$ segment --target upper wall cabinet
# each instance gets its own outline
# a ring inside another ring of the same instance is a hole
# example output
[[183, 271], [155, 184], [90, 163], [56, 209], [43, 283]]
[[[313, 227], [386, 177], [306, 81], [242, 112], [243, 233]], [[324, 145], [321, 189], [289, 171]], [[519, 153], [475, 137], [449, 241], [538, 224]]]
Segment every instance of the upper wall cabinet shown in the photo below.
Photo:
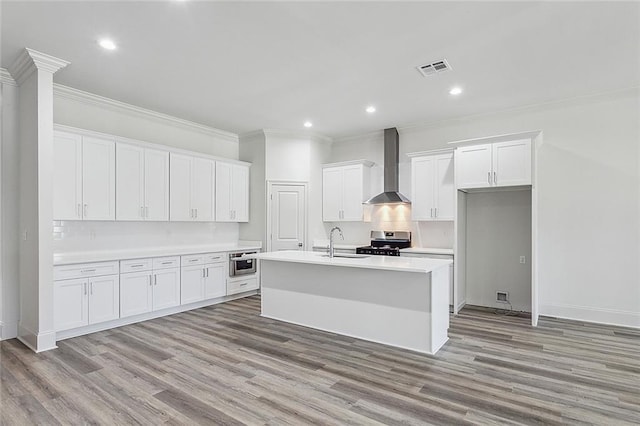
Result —
[[456, 187], [462, 189], [531, 185], [531, 164], [532, 156], [530, 139], [518, 140], [479, 145], [460, 147], [455, 150], [455, 159]]
[[116, 147], [116, 220], [139, 221], [137, 220], [169, 221], [169, 152], [141, 147], [117, 142]]
[[249, 167], [245, 165], [217, 162], [216, 171], [216, 221], [221, 222], [248, 222], [249, 218], [248, 210], [249, 204]]
[[54, 220], [115, 220], [115, 142], [111, 140], [59, 131], [54, 132], [53, 214]]
[[213, 221], [214, 203], [215, 161], [176, 153], [170, 153], [170, 221]]
[[417, 221], [454, 220], [454, 198], [455, 194], [454, 179], [454, 156], [453, 151], [448, 152], [411, 154], [411, 172], [412, 204], [411, 208], [413, 220]]
[[323, 166], [323, 221], [363, 221], [363, 202], [369, 198], [370, 194], [369, 188], [370, 168], [374, 163], [362, 160], [354, 164], [350, 162], [348, 164], [342, 163], [330, 164]]

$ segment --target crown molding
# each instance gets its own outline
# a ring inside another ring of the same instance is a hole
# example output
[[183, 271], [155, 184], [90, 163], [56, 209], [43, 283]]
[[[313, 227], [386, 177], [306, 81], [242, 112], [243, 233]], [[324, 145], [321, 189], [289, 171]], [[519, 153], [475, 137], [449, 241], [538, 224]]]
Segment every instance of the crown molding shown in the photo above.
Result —
[[8, 71], [9, 70], [3, 69], [5, 68], [0, 68], [0, 83], [1, 83], [5, 85], [17, 86], [16, 82]]
[[416, 152], [406, 153], [406, 156], [410, 158], [426, 156], [441, 154], [446, 154], [453, 153], [455, 149], [451, 148], [442, 148], [444, 149], [439, 149], [423, 151]]
[[322, 166], [323, 168], [338, 167], [355, 165], [359, 165], [361, 164], [365, 166], [366, 167], [371, 167], [375, 165], [375, 162], [369, 160], [363, 159], [359, 159], [357, 160], [352, 160], [340, 162], [323, 164]]
[[[296, 131], [280, 129], [263, 129], [257, 132], [263, 132], [265, 136], [281, 137], [292, 138], [302, 138], [309, 139], [315, 142], [327, 143], [329, 144], [333, 142], [332, 138], [322, 134], [314, 132], [306, 131]], [[251, 132], [247, 135], [250, 135], [256, 132]]]
[[140, 117], [165, 124], [169, 124], [189, 130], [194, 131], [225, 140], [225, 141], [237, 143], [239, 139], [237, 134], [225, 131], [197, 123], [129, 104], [119, 101], [94, 94], [70, 87], [54, 83], [54, 95], [63, 98], [78, 101], [87, 104], [109, 109], [113, 111], [126, 113], [136, 115]]
[[365, 133], [342, 137], [334, 139], [334, 142], [340, 144], [347, 143], [362, 142], [363, 140], [376, 141], [384, 139], [384, 130], [380, 129], [381, 130], [376, 130]]
[[65, 67], [71, 63], [69, 62], [29, 48], [25, 48], [14, 63], [10, 71], [19, 85], [21, 85], [35, 70], [39, 70], [51, 73], [52, 74]]

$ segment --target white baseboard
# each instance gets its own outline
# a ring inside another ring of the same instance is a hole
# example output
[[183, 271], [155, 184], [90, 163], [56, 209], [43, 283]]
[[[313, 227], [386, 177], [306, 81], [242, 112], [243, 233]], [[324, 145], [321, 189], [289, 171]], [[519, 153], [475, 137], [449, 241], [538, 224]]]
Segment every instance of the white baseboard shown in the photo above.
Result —
[[56, 343], [56, 335], [55, 331], [52, 331], [37, 333], [22, 324], [18, 324], [18, 334], [17, 338], [24, 344], [36, 353], [42, 352], [57, 348]]
[[4, 322], [0, 321], [0, 341], [15, 338], [18, 336], [18, 322]]
[[612, 325], [623, 326], [627, 327], [640, 328], [640, 312], [623, 311], [598, 308], [558, 304], [539, 305], [539, 315], [575, 320]]

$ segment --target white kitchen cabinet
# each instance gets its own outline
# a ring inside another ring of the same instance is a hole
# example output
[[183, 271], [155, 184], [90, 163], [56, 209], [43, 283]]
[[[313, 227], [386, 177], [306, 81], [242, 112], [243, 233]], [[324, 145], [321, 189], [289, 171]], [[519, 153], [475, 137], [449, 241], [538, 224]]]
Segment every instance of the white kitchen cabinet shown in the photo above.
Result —
[[96, 277], [88, 279], [88, 297], [88, 307], [89, 311], [88, 318], [90, 324], [112, 320], [119, 318], [119, 275], [111, 275], [109, 276]]
[[181, 154], [170, 153], [170, 220], [175, 221], [213, 221], [214, 199], [215, 162], [209, 159], [199, 158]]
[[166, 151], [144, 148], [138, 146], [121, 143], [116, 143], [116, 219], [133, 221], [144, 220], [167, 221], [169, 217], [169, 153]]
[[204, 299], [210, 299], [225, 296], [226, 294], [226, 284], [227, 270], [224, 263], [218, 263], [216, 264], [209, 264], [205, 265], [204, 292]]
[[217, 162], [216, 167], [216, 221], [223, 222], [248, 222], [249, 172], [249, 167], [244, 165], [221, 162]]
[[153, 286], [152, 297], [153, 301], [152, 306], [152, 310], [159, 310], [180, 305], [180, 268], [170, 268], [172, 269], [156, 270], [153, 271]]
[[412, 156], [411, 160], [412, 164], [411, 172], [412, 188], [412, 219], [417, 221], [454, 220], [454, 199], [455, 195], [454, 178], [454, 164], [453, 151], [444, 153], [430, 154]]
[[120, 275], [120, 314], [122, 318], [134, 315], [150, 312], [152, 311], [152, 292], [153, 288], [152, 275], [150, 271], [126, 273]]
[[121, 274], [121, 286], [120, 295], [121, 317], [136, 315], [180, 305], [180, 285], [181, 287], [179, 260], [177, 256], [149, 259], [135, 259], [120, 262], [120, 267], [123, 272], [134, 271]]
[[370, 194], [369, 185], [370, 168], [373, 163], [366, 161], [360, 161], [355, 164], [332, 164], [323, 166], [323, 221], [363, 221], [363, 202], [367, 200]]
[[531, 141], [527, 139], [461, 147], [455, 150], [455, 171], [457, 188], [464, 189], [531, 185]]
[[182, 279], [181, 294], [181, 304], [187, 304], [200, 301], [224, 296], [226, 293], [226, 285], [227, 267], [226, 256], [221, 253], [208, 253], [210, 254], [182, 256], [181, 281]]
[[196, 265], [194, 266], [186, 266], [181, 268], [181, 304], [186, 304], [196, 302], [204, 299], [204, 288], [203, 283], [205, 272], [203, 265]]
[[56, 332], [120, 318], [119, 317], [119, 275], [109, 275], [105, 276], [85, 278], [54, 281], [54, 321]]
[[54, 135], [54, 144], [53, 203], [55, 220], [115, 220], [115, 144], [113, 140], [56, 131]]

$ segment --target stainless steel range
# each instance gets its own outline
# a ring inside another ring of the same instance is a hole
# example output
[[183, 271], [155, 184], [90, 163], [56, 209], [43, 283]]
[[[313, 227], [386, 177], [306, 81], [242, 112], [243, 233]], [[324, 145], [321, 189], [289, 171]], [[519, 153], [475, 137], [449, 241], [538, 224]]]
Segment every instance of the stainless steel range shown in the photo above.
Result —
[[371, 245], [356, 248], [356, 253], [359, 254], [379, 255], [392, 256], [400, 256], [400, 249], [411, 247], [411, 232], [407, 231], [371, 231]]

